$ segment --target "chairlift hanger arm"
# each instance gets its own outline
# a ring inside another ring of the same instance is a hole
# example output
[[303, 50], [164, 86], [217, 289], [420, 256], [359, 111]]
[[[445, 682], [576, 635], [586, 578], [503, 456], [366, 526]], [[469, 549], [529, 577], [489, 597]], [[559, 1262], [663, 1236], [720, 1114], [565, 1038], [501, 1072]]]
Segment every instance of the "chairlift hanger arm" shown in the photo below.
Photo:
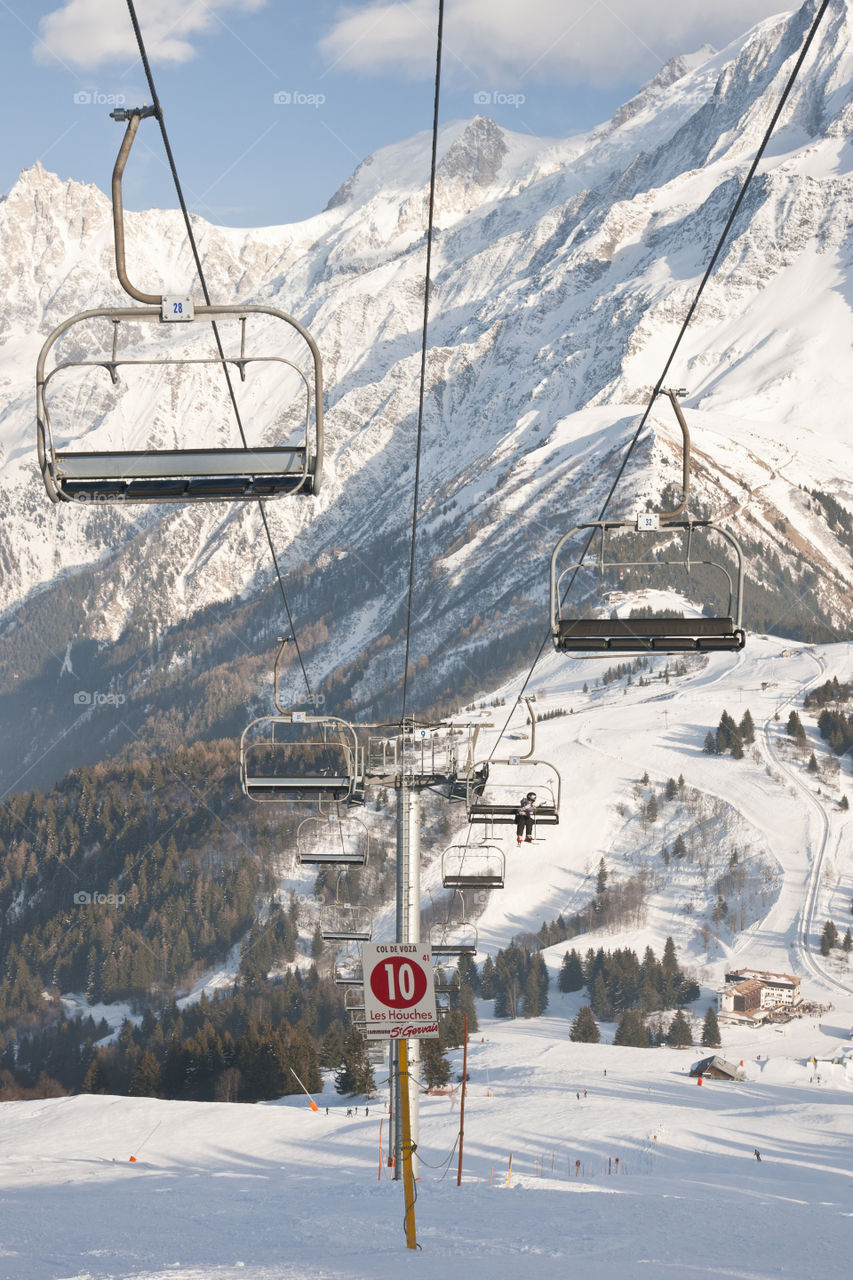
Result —
[[126, 122], [127, 126], [114, 167], [112, 178], [112, 195], [116, 274], [123, 288], [131, 297], [143, 303], [160, 305], [162, 296], [143, 292], [134, 286], [127, 277], [125, 250], [124, 218], [122, 188], [123, 173], [141, 120], [158, 115], [154, 106], [145, 106], [141, 108], [118, 108], [109, 115], [118, 122]]
[[683, 497], [681, 502], [671, 512], [660, 512], [658, 518], [662, 521], [668, 521], [673, 520], [685, 512], [689, 497], [689, 488], [691, 445], [689, 431], [678, 399], [679, 395], [687, 394], [684, 389], [667, 388], [661, 390], [660, 394], [666, 395], [670, 401], [682, 433], [682, 483]]

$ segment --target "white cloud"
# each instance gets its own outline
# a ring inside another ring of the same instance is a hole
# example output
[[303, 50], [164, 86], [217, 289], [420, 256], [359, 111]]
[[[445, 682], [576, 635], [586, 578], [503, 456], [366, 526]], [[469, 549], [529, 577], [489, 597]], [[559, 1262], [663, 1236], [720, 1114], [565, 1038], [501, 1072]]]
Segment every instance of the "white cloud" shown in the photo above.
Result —
[[[785, 10], [784, 0], [651, 0], [631, 0], [455, 0], [446, 8], [443, 65], [458, 81], [460, 70], [470, 79], [518, 81], [527, 77], [600, 85], [614, 84], [653, 70], [674, 54], [691, 52], [708, 42], [720, 48], [756, 22]], [[376, 0], [368, 4], [342, 9], [319, 47], [330, 64], [350, 70], [411, 76], [427, 75], [434, 64], [437, 0]]]
[[[115, 60], [128, 61], [139, 56], [126, 5], [117, 0], [67, 0], [64, 5], [43, 17], [39, 24], [41, 41], [34, 46], [35, 58], [41, 62], [58, 61], [79, 69], [89, 70]], [[184, 63], [195, 56], [194, 37], [221, 28], [220, 15], [230, 10], [253, 12], [264, 6], [267, 0], [146, 0], [137, 11], [147, 50], [152, 60]]]

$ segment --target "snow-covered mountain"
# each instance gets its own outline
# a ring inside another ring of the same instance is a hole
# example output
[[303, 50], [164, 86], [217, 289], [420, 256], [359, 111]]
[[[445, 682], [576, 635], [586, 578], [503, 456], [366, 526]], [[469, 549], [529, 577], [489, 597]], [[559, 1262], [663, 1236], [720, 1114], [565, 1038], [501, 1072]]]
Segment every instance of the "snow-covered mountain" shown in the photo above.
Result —
[[[697, 286], [816, 9], [812, 0], [797, 12], [763, 22], [727, 50], [675, 59], [609, 122], [581, 137], [544, 141], [512, 134], [483, 116], [442, 127], [412, 642], [415, 704], [443, 702], [531, 659], [546, 630], [547, 563], [553, 543], [568, 526], [595, 517]], [[99, 191], [36, 169], [26, 171], [0, 205], [2, 551], [0, 696], [7, 714], [28, 724], [26, 757], [9, 741], [0, 760], [4, 790], [58, 775], [76, 759], [201, 733], [233, 733], [249, 703], [266, 700], [273, 638], [283, 628], [259, 512], [236, 508], [89, 510], [48, 505], [35, 464], [32, 381], [36, 355], [47, 332], [76, 311], [126, 300], [114, 280], [109, 200]], [[849, 401], [851, 155], [848, 141], [853, 83], [850, 4], [837, 3], [827, 16], [673, 369], [694, 437], [693, 507], [727, 516], [750, 553], [746, 622], [766, 630], [814, 625], [823, 638], [850, 634], [853, 559], [846, 512], [853, 509]], [[323, 687], [331, 709], [398, 709], [414, 465], [429, 139], [424, 133], [369, 156], [317, 216], [292, 226], [242, 231], [195, 223], [213, 299], [273, 303], [305, 322], [323, 352], [327, 390], [327, 475], [322, 496], [268, 504], [268, 514], [313, 685]], [[149, 424], [150, 404], [99, 403], [93, 392], [64, 400], [74, 430], [91, 444], [177, 437], [189, 417], [214, 422], [208, 437], [235, 444], [219, 390], [191, 377], [166, 385], [171, 419]], [[192, 262], [178, 214], [147, 210], [127, 217], [130, 273], [146, 290], [191, 290]], [[616, 492], [610, 514], [628, 515], [680, 477], [676, 432], [660, 407]], [[272, 413], [250, 389], [244, 392], [257, 438], [272, 439]], [[304, 696], [292, 664], [289, 694]]]

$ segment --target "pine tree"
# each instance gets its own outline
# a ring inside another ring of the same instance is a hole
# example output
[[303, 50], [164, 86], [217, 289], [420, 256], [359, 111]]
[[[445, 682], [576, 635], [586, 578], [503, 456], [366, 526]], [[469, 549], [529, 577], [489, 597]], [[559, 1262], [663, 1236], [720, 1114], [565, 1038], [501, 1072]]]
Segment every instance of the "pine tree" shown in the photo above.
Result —
[[342, 1062], [335, 1074], [335, 1088], [340, 1095], [369, 1095], [374, 1089], [373, 1069], [367, 1055], [367, 1047], [365, 1038], [357, 1027], [351, 1025], [344, 1039]]
[[494, 963], [490, 955], [487, 955], [484, 962], [480, 981], [481, 987], [481, 994], [484, 999], [493, 999], [495, 996]]
[[591, 1008], [587, 1004], [581, 1007], [571, 1025], [569, 1036], [573, 1042], [590, 1043], [598, 1043], [600, 1039], [600, 1032]]
[[612, 1001], [602, 972], [594, 980], [590, 1003], [595, 1016], [600, 1020], [609, 1021], [613, 1014]]
[[602, 857], [599, 864], [597, 875], [596, 893], [600, 898], [606, 891], [607, 887], [608, 873], [604, 858]]
[[675, 1047], [686, 1047], [693, 1045], [693, 1038], [689, 1022], [683, 1010], [678, 1009], [670, 1025], [668, 1036], [669, 1043]]
[[650, 1046], [650, 1040], [649, 1031], [640, 1013], [634, 1009], [629, 1009], [622, 1012], [614, 1037], [613, 1044], [646, 1048]]
[[749, 745], [753, 743], [755, 738], [754, 723], [749, 709], [746, 709], [738, 728], [744, 742]]
[[823, 928], [820, 945], [820, 951], [823, 956], [828, 956], [831, 950], [835, 946], [837, 939], [837, 928], [831, 920], [827, 920]]
[[814, 752], [812, 752], [807, 765], [807, 771], [814, 774], [818, 773], [818, 764]]
[[573, 949], [565, 954], [558, 979], [558, 988], [561, 992], [568, 993], [581, 990], [585, 984], [582, 962], [577, 951]]
[[842, 948], [846, 955], [849, 955], [850, 951], [853, 946], [853, 937], [851, 937], [851, 931], [849, 927], [845, 933], [841, 944]]
[[706, 734], [703, 747], [703, 752], [707, 754], [717, 754], [717, 748], [716, 739], [712, 730], [709, 729]]
[[450, 1079], [452, 1071], [450, 1062], [443, 1052], [438, 1039], [426, 1039], [421, 1042], [421, 1060], [423, 1076], [423, 1082], [427, 1088], [440, 1088], [446, 1085]]
[[160, 1082], [160, 1066], [152, 1053], [145, 1051], [140, 1058], [130, 1084], [129, 1092], [131, 1096], [142, 1097], [156, 1097]]
[[701, 1044], [706, 1047], [719, 1047], [721, 1043], [718, 1021], [713, 1006], [708, 1007], [703, 1024], [701, 1040]]
[[82, 1086], [82, 1092], [90, 1094], [104, 1094], [109, 1092], [109, 1083], [100, 1053], [96, 1052], [85, 1075]]

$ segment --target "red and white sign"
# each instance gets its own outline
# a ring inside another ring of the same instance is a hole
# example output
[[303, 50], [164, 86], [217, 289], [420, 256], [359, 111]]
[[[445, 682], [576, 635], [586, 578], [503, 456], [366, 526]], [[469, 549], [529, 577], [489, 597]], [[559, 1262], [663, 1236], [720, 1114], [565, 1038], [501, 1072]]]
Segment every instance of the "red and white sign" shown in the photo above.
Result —
[[439, 1038], [431, 946], [419, 943], [365, 943], [362, 948], [366, 1025], [365, 1032], [367, 1039]]

